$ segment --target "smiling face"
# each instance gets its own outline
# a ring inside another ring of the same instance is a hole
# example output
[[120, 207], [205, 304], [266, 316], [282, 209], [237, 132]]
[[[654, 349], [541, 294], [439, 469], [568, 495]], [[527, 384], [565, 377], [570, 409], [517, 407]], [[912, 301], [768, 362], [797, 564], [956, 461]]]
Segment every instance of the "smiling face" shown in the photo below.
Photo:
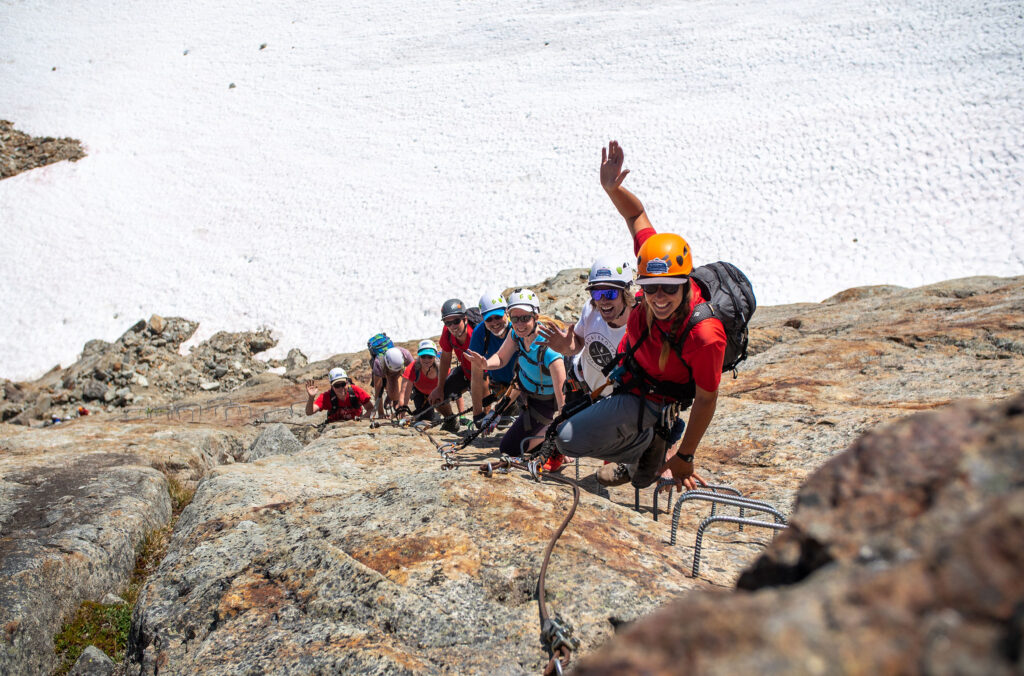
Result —
[[661, 320], [668, 319], [680, 306], [686, 296], [687, 283], [683, 284], [663, 284], [649, 285], [642, 287], [648, 305], [651, 309], [656, 319]]
[[521, 337], [527, 337], [536, 329], [536, 315], [521, 308], [515, 308], [508, 313], [514, 330]]
[[[626, 291], [620, 287], [612, 286], [599, 286], [590, 287], [591, 296], [595, 307], [598, 311], [606, 323], [614, 321], [622, 316], [626, 306]], [[614, 295], [615, 299], [608, 298]]]
[[463, 315], [450, 317], [444, 320], [444, 324], [449, 330], [449, 331], [457, 340], [462, 341], [466, 334], [467, 324], [465, 316]]
[[504, 331], [508, 323], [505, 314], [501, 313], [490, 316], [484, 320], [485, 325], [492, 334], [500, 337]]

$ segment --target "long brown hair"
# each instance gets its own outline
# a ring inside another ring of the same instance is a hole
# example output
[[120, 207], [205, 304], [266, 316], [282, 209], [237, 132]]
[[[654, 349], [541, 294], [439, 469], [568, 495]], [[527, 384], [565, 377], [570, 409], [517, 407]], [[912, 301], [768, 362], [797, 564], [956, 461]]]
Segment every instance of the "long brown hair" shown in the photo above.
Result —
[[[689, 314], [691, 286], [688, 280], [685, 286], [680, 304], [670, 317], [671, 322], [668, 335], [673, 336], [679, 331]], [[646, 294], [644, 294], [641, 301], [647, 324], [647, 329], [650, 334], [654, 329], [654, 313], [648, 302]], [[661, 370], [665, 369], [671, 348], [669, 341], [662, 339], [658, 365]]]

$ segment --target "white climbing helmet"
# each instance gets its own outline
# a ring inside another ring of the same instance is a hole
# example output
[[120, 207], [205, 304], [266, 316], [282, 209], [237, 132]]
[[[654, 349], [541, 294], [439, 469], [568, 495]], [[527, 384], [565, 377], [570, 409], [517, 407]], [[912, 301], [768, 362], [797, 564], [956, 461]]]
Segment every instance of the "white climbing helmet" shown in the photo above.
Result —
[[591, 268], [588, 279], [587, 289], [604, 285], [626, 288], [633, 282], [633, 266], [628, 259], [624, 259], [620, 256], [604, 255], [596, 259]]
[[533, 313], [540, 314], [539, 297], [531, 290], [527, 288], [518, 288], [511, 293], [508, 298], [507, 308], [510, 310], [517, 307], [529, 309]]
[[335, 367], [330, 370], [328, 375], [329, 381], [332, 384], [339, 380], [347, 380], [348, 378], [346, 371], [340, 367]]
[[482, 295], [479, 302], [479, 307], [484, 320], [488, 319], [489, 317], [499, 313], [504, 314], [508, 305], [500, 290], [495, 289], [487, 292]]
[[429, 339], [423, 339], [418, 345], [417, 355], [420, 356], [429, 355], [437, 358], [438, 352], [437, 347], [433, 341]]
[[404, 355], [400, 347], [392, 347], [385, 352], [384, 357], [384, 364], [387, 370], [393, 372], [397, 372], [403, 370], [405, 366]]

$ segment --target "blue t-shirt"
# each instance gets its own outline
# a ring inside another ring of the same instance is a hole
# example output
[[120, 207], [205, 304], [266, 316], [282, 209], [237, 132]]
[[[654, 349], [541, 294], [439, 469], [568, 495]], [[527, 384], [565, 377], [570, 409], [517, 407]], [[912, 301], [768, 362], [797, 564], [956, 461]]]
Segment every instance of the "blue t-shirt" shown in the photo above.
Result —
[[[486, 357], [490, 357], [496, 353], [504, 342], [504, 339], [492, 334], [487, 338], [485, 334], [490, 333], [482, 321], [473, 331], [469, 349]], [[496, 382], [507, 384], [512, 381], [514, 374], [514, 364], [515, 356], [506, 366], [500, 369], [488, 371], [489, 377]]]
[[[552, 349], [544, 347], [542, 359], [541, 356], [541, 347], [547, 341], [541, 336], [537, 336], [533, 341], [529, 350], [524, 350], [522, 342], [518, 336], [514, 336], [517, 346], [516, 357], [519, 361], [519, 381], [523, 388], [529, 393], [542, 396], [553, 396], [554, 392], [553, 380], [550, 375], [544, 373], [545, 369], [550, 370], [550, 365], [554, 362], [561, 359], [562, 355]], [[543, 370], [540, 364], [543, 360]]]

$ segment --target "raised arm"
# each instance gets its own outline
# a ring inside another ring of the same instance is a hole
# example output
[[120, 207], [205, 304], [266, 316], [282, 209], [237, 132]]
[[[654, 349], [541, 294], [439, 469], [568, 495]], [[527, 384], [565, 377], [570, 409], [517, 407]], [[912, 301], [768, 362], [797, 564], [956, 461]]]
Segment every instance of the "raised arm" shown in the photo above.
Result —
[[607, 149], [602, 148], [602, 161], [600, 169], [600, 180], [603, 188], [620, 214], [625, 220], [631, 236], [635, 242], [638, 233], [646, 229], [653, 227], [647, 216], [643, 206], [639, 199], [633, 193], [622, 187], [622, 183], [630, 170], [623, 170], [624, 154], [617, 141], [610, 141]]

